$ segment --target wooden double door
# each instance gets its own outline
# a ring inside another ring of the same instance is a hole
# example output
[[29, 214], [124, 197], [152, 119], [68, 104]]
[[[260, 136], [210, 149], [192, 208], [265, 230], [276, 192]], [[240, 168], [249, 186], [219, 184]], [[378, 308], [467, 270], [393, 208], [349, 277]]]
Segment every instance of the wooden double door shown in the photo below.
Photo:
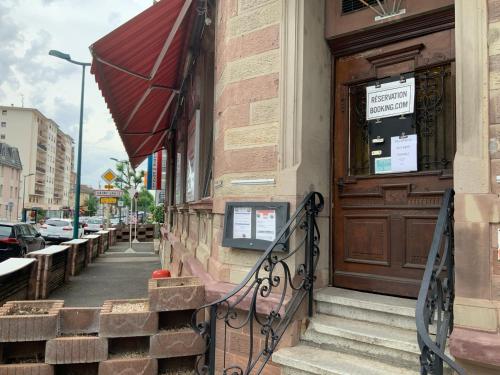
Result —
[[[418, 292], [444, 191], [453, 185], [453, 159], [455, 151], [455, 93], [454, 30], [450, 29], [335, 59], [335, 71], [332, 192], [333, 202], [332, 238], [333, 260], [333, 282], [335, 286], [399, 296], [415, 297]], [[414, 77], [414, 111], [411, 115], [367, 121], [367, 87]], [[416, 136], [417, 170], [391, 173], [375, 166], [374, 159], [385, 156], [376, 147], [385, 142], [384, 153], [390, 153], [390, 141], [392, 137], [409, 133]]]

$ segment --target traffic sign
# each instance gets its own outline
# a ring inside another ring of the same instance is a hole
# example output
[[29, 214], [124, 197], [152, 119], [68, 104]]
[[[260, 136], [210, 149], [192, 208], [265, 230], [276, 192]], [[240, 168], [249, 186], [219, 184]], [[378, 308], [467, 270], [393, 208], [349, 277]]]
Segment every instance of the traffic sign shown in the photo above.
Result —
[[117, 198], [115, 197], [101, 197], [100, 199], [100, 203], [103, 204], [116, 204], [117, 202]]
[[105, 187], [105, 189], [112, 189], [115, 187], [111, 184], [107, 184], [103, 187]]
[[123, 192], [124, 191], [115, 189], [113, 190], [95, 190], [94, 193], [96, 197], [119, 197], [123, 196]]
[[117, 175], [110, 169], [109, 169], [101, 176], [107, 183], [111, 184], [117, 177]]
[[123, 200], [119, 200], [118, 203], [118, 207], [123, 207], [124, 205], [124, 201]]

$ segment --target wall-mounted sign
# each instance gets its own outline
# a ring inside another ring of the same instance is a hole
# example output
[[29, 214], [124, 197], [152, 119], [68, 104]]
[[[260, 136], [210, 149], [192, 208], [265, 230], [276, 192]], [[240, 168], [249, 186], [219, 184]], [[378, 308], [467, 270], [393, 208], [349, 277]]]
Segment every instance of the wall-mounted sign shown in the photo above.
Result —
[[367, 86], [366, 91], [366, 118], [368, 121], [378, 119], [409, 114], [414, 113], [415, 91], [415, 80], [413, 77], [402, 80], [398, 80], [377, 85]]
[[101, 197], [100, 199], [100, 203], [103, 204], [116, 204], [117, 202], [117, 198], [115, 197]]
[[115, 189], [113, 190], [95, 190], [94, 193], [96, 197], [119, 197], [123, 196], [123, 192], [124, 191]]
[[224, 222], [224, 229], [222, 245], [227, 247], [231, 247], [243, 249], [266, 250], [276, 238], [279, 233], [287, 222], [289, 213], [289, 204], [286, 202], [227, 202], [226, 206]]

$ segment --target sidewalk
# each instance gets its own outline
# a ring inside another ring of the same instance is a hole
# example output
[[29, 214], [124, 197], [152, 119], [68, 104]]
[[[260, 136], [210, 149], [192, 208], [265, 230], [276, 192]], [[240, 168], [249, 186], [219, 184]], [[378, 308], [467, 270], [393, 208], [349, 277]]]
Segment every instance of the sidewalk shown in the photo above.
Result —
[[161, 268], [159, 257], [154, 253], [153, 242], [133, 244], [134, 252], [124, 252], [129, 248], [129, 243], [120, 242], [113, 246], [104, 254], [99, 257], [92, 263], [79, 275], [71, 278], [67, 284], [51, 293], [48, 299], [64, 299], [66, 307], [100, 307], [105, 300], [112, 299], [130, 299], [147, 297], [147, 282], [153, 270]]

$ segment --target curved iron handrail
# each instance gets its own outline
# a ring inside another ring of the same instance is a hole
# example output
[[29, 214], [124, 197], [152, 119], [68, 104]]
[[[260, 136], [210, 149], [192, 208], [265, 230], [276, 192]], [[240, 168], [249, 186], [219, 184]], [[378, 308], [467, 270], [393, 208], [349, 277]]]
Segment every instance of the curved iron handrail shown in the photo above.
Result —
[[[446, 341], [453, 328], [454, 277], [454, 238], [453, 225], [454, 203], [454, 193], [453, 189], [447, 189], [444, 195], [442, 204], [439, 214], [418, 297], [416, 309], [417, 338], [421, 352], [420, 358], [421, 374], [443, 375], [443, 363], [445, 362], [460, 375], [466, 375], [466, 371], [445, 354]], [[429, 328], [435, 321], [437, 325], [435, 341], [430, 337]]]
[[[207, 347], [205, 355], [199, 357], [199, 361], [204, 357], [204, 364], [197, 364], [197, 373], [214, 375], [216, 370], [215, 363], [217, 321], [222, 320], [224, 324], [223, 361], [223, 374], [239, 375], [260, 374], [271, 357], [280, 340], [306, 295], [308, 295], [308, 314], [312, 317], [313, 307], [313, 287], [315, 278], [314, 273], [318, 264], [320, 235], [316, 220], [317, 216], [324, 206], [324, 198], [320, 193], [311, 192], [305, 198], [277, 236], [275, 240], [261, 256], [240, 284], [224, 296], [215, 301], [201, 307], [192, 314], [192, 328], [206, 339]], [[249, 353], [245, 365], [226, 364], [226, 335], [228, 330], [239, 330], [248, 325], [248, 341]], [[290, 270], [287, 260], [302, 248], [304, 248], [304, 263], [297, 265], [295, 275]], [[198, 323], [199, 312], [210, 309], [210, 320]], [[261, 348], [256, 348], [254, 340], [255, 327], [260, 327], [260, 336]], [[260, 303], [267, 298], [269, 309], [262, 309]], [[277, 293], [272, 292], [280, 287]], [[289, 248], [293, 243], [293, 249]]]

